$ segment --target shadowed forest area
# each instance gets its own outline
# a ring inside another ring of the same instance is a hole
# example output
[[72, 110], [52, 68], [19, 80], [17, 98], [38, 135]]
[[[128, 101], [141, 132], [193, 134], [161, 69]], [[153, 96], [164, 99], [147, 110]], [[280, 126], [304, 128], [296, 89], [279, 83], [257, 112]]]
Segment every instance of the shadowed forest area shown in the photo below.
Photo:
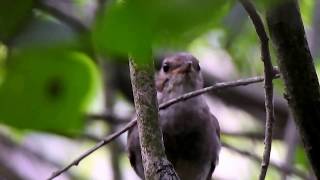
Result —
[[[180, 52], [188, 52], [198, 59], [204, 81], [204, 87], [215, 86], [210, 89], [180, 99], [170, 104], [156, 103], [154, 107], [160, 111], [176, 103], [203, 94], [211, 112], [219, 120], [221, 148], [218, 164], [211, 179], [222, 180], [249, 180], [254, 179], [281, 180], [314, 180], [320, 178], [320, 124], [320, 91], [317, 76], [320, 72], [320, 0], [285, 0], [280, 2], [263, 0], [193, 0], [164, 0], [160, 1], [128, 0], [2, 0], [0, 4], [0, 180], [76, 179], [101, 180], [139, 180], [130, 164], [128, 156], [126, 131], [137, 123], [141, 125], [146, 106], [138, 101], [142, 97], [152, 100], [147, 94], [155, 95], [155, 87], [140, 92], [139, 84], [144, 85], [161, 71], [163, 60], [170, 55]], [[261, 164], [265, 163], [266, 177], [261, 178]], [[133, 93], [132, 85], [137, 89]], [[138, 119], [134, 121], [137, 111]]]

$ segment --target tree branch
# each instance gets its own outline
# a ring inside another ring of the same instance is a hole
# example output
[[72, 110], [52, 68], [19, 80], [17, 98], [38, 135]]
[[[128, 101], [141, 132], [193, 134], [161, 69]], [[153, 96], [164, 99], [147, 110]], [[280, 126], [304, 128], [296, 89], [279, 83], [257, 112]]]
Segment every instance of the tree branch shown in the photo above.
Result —
[[320, 157], [320, 142], [319, 144], [320, 135], [319, 131], [320, 127], [320, 91], [319, 80], [316, 73], [316, 69], [307, 42], [299, 8], [298, 1], [294, 0], [287, 0], [285, 1], [281, 1], [267, 11], [267, 22], [272, 40], [273, 41], [277, 56], [277, 61], [281, 70], [282, 77], [286, 88], [286, 92], [285, 96], [288, 102], [290, 108], [294, 116], [295, 121], [299, 130], [306, 153], [310, 161], [313, 170], [318, 179], [320, 179], [320, 165], [319, 161]]
[[[161, 103], [160, 109], [164, 109], [179, 101], [183, 101], [202, 94], [206, 93], [210, 91], [218, 90], [235, 87], [239, 86], [243, 86], [264, 81], [264, 77], [260, 76], [256, 76], [258, 77], [255, 77], [244, 79], [233, 81], [228, 82], [216, 83], [215, 85], [211, 86], [198, 90], [188, 93], [168, 101], [162, 104]], [[276, 78], [280, 77], [279, 74], [277, 74], [273, 77]]]
[[[225, 103], [245, 111], [254, 117], [257, 122], [265, 124], [265, 115], [264, 92], [263, 87], [255, 86], [245, 87], [247, 86], [238, 87], [229, 89], [218, 93], [208, 93], [208, 96], [218, 97]], [[288, 107], [287, 103], [282, 94], [276, 95], [275, 93], [274, 100], [275, 117], [277, 120], [274, 125], [273, 131], [274, 137], [282, 138], [288, 115]], [[124, 63], [116, 63], [116, 68], [115, 72], [117, 77], [115, 83], [116, 88], [119, 89], [128, 100], [133, 101], [132, 93], [128, 71], [128, 66]], [[223, 82], [230, 81], [227, 79], [221, 79], [215, 76], [208, 72], [203, 71], [203, 75], [205, 87], [219, 82]], [[159, 55], [155, 57], [157, 61], [155, 62], [157, 70], [161, 70], [160, 69], [164, 55]], [[126, 59], [118, 57], [118, 61], [125, 62]]]
[[[264, 77], [260, 76], [256, 76], [258, 77], [252, 77], [250, 78], [233, 81], [228, 82], [218, 83], [212, 86], [211, 86], [182, 95], [167, 102], [159, 105], [159, 110], [165, 109], [166, 108], [174, 104], [175, 103], [189, 99], [211, 91], [215, 91], [228, 88], [247, 85], [264, 81]], [[53, 173], [48, 179], [49, 180], [53, 179], [63, 173], [69, 169], [73, 166], [76, 166], [85, 158], [103, 146], [107, 144], [125, 132], [132, 127], [136, 125], [136, 119], [134, 119], [127, 124], [117, 132], [116, 132], [105, 138], [94, 146], [94, 147], [88, 150], [66, 166], [66, 167]], [[274, 77], [275, 78], [279, 78], [279, 75], [277, 71]]]
[[270, 159], [271, 150], [272, 144], [272, 131], [274, 119], [273, 92], [273, 86], [272, 82], [274, 74], [269, 50], [269, 46], [268, 42], [269, 40], [262, 21], [253, 4], [248, 0], [240, 0], [243, 6], [249, 15], [255, 27], [257, 33], [259, 37], [261, 44], [261, 53], [262, 59], [264, 66], [264, 73], [265, 79], [264, 83], [265, 89], [265, 101], [266, 117], [265, 138], [264, 142], [265, 146], [261, 166], [261, 170], [259, 178], [260, 180], [264, 180], [267, 172]]
[[180, 180], [174, 169], [172, 164], [168, 160], [166, 156], [164, 146], [162, 133], [159, 125], [158, 114], [158, 104], [156, 95], [156, 91], [154, 77], [154, 65], [153, 61], [150, 55], [150, 59], [146, 58], [144, 63], [141, 63], [141, 59], [138, 59], [139, 57], [130, 58], [129, 62], [130, 68], [130, 75], [134, 98], [134, 102], [137, 116], [137, 121], [140, 145], [145, 179], [164, 180]]
[[48, 179], [49, 180], [53, 179], [65, 172], [73, 166], [77, 166], [82, 160], [91, 154], [105, 145], [109, 143], [125, 132], [136, 124], [136, 119], [132, 120], [132, 121], [122, 128], [117, 132], [114, 133], [105, 138], [94, 146], [94, 147], [90, 149], [81, 155], [73, 161], [68, 165], [62, 169], [53, 173]]

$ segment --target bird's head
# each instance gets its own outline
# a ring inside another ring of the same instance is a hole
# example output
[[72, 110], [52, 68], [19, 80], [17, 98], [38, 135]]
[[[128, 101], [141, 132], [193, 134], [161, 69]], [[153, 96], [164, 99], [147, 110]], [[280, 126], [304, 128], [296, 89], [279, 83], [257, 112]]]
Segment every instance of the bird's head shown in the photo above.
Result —
[[203, 87], [203, 81], [200, 68], [199, 61], [192, 55], [188, 53], [178, 53], [164, 59], [161, 69], [158, 75], [156, 80], [157, 88], [158, 93], [169, 95], [172, 97], [181, 95], [185, 93], [199, 89]]

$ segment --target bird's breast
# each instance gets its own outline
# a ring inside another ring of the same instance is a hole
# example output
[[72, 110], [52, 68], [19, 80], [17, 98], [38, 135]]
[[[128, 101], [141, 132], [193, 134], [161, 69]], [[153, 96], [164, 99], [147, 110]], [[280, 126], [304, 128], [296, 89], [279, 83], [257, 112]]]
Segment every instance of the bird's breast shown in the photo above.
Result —
[[160, 120], [167, 156], [177, 158], [188, 160], [196, 160], [203, 161], [199, 155], [207, 159], [207, 154], [209, 154], [211, 149], [210, 146], [215, 131], [210, 122], [210, 117], [206, 116], [211, 112], [203, 113], [196, 108], [208, 108], [206, 107], [198, 107], [190, 108], [192, 103], [185, 102], [172, 106], [165, 110], [160, 113]]

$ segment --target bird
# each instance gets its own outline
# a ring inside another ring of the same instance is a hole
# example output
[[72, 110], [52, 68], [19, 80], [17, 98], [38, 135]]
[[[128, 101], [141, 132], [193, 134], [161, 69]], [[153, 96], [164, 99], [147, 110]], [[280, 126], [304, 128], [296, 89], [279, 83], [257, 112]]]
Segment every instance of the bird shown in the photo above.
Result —
[[[221, 145], [220, 140], [220, 127], [217, 119], [210, 111], [204, 97], [201, 95], [190, 99], [176, 103], [165, 109], [159, 111], [159, 122], [160, 128], [163, 134], [163, 140], [166, 154], [168, 159], [172, 164], [176, 172], [181, 180], [210, 180], [218, 162], [220, 149]], [[198, 59], [191, 54], [184, 52], [180, 52], [166, 57], [163, 61], [161, 69], [155, 78], [156, 84], [158, 104], [160, 104], [189, 92], [203, 88], [203, 79]], [[139, 142], [138, 128], [136, 126], [129, 129], [127, 140], [127, 145], [130, 163], [138, 176], [144, 180], [144, 173], [141, 154], [141, 150]]]

